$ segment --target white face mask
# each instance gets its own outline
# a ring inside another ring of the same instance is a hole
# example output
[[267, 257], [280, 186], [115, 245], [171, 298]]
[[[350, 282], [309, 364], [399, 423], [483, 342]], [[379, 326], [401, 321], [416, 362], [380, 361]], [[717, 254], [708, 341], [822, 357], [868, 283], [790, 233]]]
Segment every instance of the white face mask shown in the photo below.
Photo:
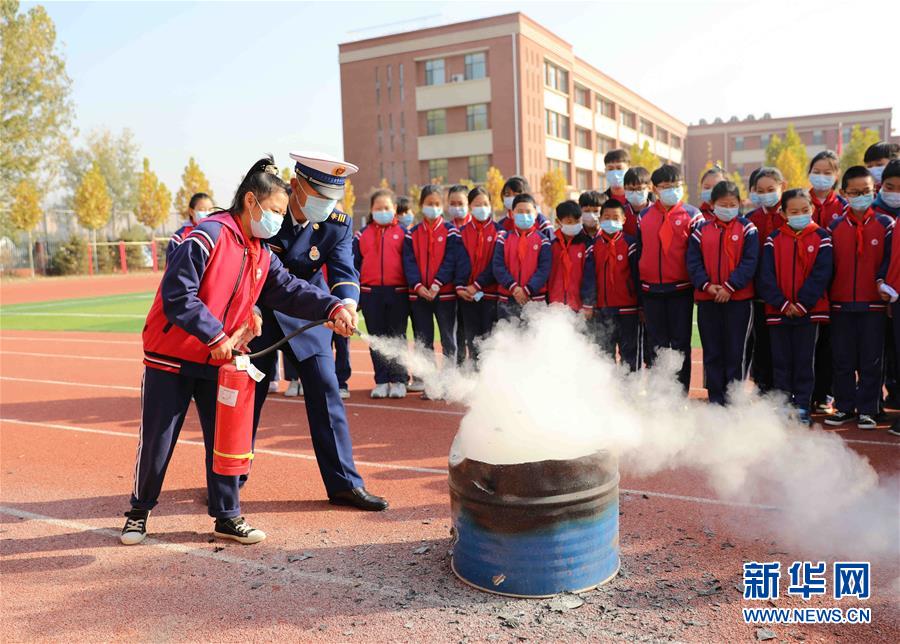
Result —
[[304, 216], [313, 223], [320, 223], [326, 220], [333, 211], [337, 203], [337, 199], [328, 199], [321, 197], [310, 195], [303, 190], [306, 199], [306, 203], [300, 206]]
[[212, 214], [212, 211], [207, 211], [196, 210], [194, 213], [194, 219], [199, 222], [200, 220], [204, 219]]
[[472, 208], [472, 214], [475, 219], [480, 222], [487, 221], [491, 216], [492, 212], [490, 206], [476, 206]]
[[503, 201], [505, 209], [509, 211], [510, 210], [511, 210], [513, 206], [514, 196], [505, 196], [507, 197], [503, 197]]
[[569, 237], [573, 237], [581, 233], [583, 229], [583, 224], [580, 222], [573, 224], [561, 224], [560, 229], [564, 235]]

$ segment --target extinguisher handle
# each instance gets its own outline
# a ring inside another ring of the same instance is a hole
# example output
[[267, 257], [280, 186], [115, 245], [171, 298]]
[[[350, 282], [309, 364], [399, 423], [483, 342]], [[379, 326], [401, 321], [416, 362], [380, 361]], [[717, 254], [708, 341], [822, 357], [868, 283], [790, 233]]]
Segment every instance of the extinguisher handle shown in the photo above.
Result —
[[[328, 318], [310, 322], [288, 334], [275, 343], [268, 347], [256, 352], [248, 354], [247, 357], [252, 359], [264, 356], [279, 348], [290, 340], [298, 335], [311, 329], [329, 322]], [[235, 353], [243, 356], [236, 350]]]

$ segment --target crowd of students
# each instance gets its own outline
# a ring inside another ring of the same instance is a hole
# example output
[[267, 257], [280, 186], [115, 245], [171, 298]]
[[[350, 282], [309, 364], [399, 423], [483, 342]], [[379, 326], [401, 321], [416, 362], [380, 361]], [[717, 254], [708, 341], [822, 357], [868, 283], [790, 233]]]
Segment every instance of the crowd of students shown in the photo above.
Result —
[[[694, 308], [702, 347], [704, 384], [712, 403], [727, 405], [728, 386], [751, 375], [760, 391], [778, 390], [786, 394], [799, 421], [809, 424], [813, 412], [825, 413], [825, 427], [837, 428], [855, 421], [861, 429], [874, 429], [885, 407], [900, 408], [896, 371], [900, 360], [900, 255], [891, 241], [895, 217], [900, 216], [900, 145], [881, 142], [865, 151], [864, 164], [841, 171], [836, 153], [820, 151], [808, 166], [810, 188], [789, 187], [777, 167], [760, 167], [750, 175], [748, 210], [739, 186], [729, 181], [723, 168], [713, 167], [702, 176], [699, 208], [684, 202], [683, 176], [677, 166], [631, 167], [627, 150], [612, 150], [603, 157], [609, 190], [586, 192], [555, 207], [555, 225], [542, 214], [525, 178], [511, 176], [502, 187], [504, 215], [495, 222], [489, 193], [482, 187], [427, 185], [421, 191], [417, 205], [422, 218], [417, 224], [409, 200], [383, 188], [371, 194], [366, 225], [355, 235], [354, 254], [362, 291], [360, 305], [370, 334], [404, 339], [410, 319], [417, 343], [432, 351], [436, 327], [445, 360], [460, 362], [478, 359], [478, 339], [490, 333], [496, 321], [520, 316], [525, 305], [534, 302], [565, 306], [583, 314], [597, 343], [630, 370], [652, 365], [659, 348], [671, 348], [684, 356], [677, 378], [689, 390]], [[372, 351], [376, 382], [372, 398], [399, 398], [424, 389], [420, 380], [410, 380], [403, 366]], [[896, 421], [889, 432], [900, 436]]]

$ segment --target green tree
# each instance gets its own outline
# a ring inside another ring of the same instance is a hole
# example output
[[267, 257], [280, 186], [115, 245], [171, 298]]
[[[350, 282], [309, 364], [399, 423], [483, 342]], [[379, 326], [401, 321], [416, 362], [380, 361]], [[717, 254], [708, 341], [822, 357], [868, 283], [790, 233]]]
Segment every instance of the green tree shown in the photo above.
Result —
[[850, 167], [857, 165], [864, 165], [863, 159], [866, 148], [880, 141], [878, 131], [871, 129], [866, 129], [864, 132], [859, 125], [854, 125], [851, 131], [850, 140], [844, 147], [840, 159], [840, 168], [843, 173]]
[[485, 187], [489, 194], [490, 198], [490, 203], [492, 210], [496, 212], [503, 210], [502, 189], [504, 182], [504, 177], [498, 168], [492, 166], [487, 169]]
[[23, 179], [15, 187], [13, 191], [13, 199], [10, 216], [11, 223], [18, 229], [28, 233], [28, 248], [29, 264], [32, 278], [35, 274], [34, 265], [32, 231], [38, 223], [42, 214], [40, 203], [40, 193], [33, 182]]
[[190, 157], [182, 175], [182, 184], [177, 193], [175, 199], [175, 207], [178, 212], [187, 217], [190, 199], [193, 195], [199, 192], [203, 192], [208, 194], [212, 197], [213, 194], [206, 177], [193, 157]]
[[126, 128], [116, 135], [107, 129], [93, 131], [87, 135], [85, 147], [76, 149], [68, 146], [65, 155], [64, 170], [70, 189], [74, 192], [80, 184], [85, 173], [95, 164], [99, 167], [108, 188], [113, 206], [114, 223], [118, 223], [116, 216], [117, 212], [125, 213], [135, 211], [138, 205], [139, 157], [139, 148], [131, 131]]
[[807, 170], [808, 158], [805, 146], [793, 125], [789, 123], [784, 140], [776, 134], [772, 136], [766, 150], [766, 165], [777, 167], [783, 174], [789, 188], [804, 187], [808, 185]]
[[135, 215], [138, 221], [153, 230], [164, 224], [170, 213], [172, 198], [171, 193], [150, 168], [149, 159], [143, 158], [143, 171], [139, 174], [138, 187], [138, 201]]
[[75, 193], [73, 204], [76, 217], [82, 226], [93, 231], [95, 238], [96, 230], [107, 224], [111, 214], [112, 202], [106, 182], [99, 167], [95, 162], [85, 174]]
[[555, 168], [542, 175], [540, 182], [540, 188], [544, 206], [549, 210], [553, 210], [562, 201], [565, 196], [567, 185], [567, 180], [561, 169]]
[[644, 167], [651, 173], [662, 164], [659, 157], [650, 150], [649, 141], [644, 141], [643, 146], [639, 148], [636, 143], [631, 145], [629, 150], [630, 160], [631, 167], [638, 166]]
[[15, 0], [0, 0], [0, 105], [0, 202], [8, 203], [13, 187], [24, 179], [35, 181], [43, 171], [52, 174], [48, 169], [56, 166], [54, 160], [60, 158], [58, 153], [69, 134], [74, 111], [70, 97], [71, 81], [66, 72], [64, 59], [57, 47], [55, 25], [42, 5], [34, 5], [26, 13], [19, 14], [19, 2]]

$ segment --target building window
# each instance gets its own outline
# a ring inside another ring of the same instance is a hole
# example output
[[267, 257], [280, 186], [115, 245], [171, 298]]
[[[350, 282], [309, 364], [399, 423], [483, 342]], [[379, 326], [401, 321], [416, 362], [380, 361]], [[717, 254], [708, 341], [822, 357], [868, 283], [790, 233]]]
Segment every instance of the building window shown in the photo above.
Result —
[[448, 174], [448, 159], [435, 159], [429, 161], [429, 181], [436, 183], [440, 183], [444, 181]]
[[744, 150], [744, 137], [742, 136], [736, 136], [734, 140], [734, 150]]
[[407, 163], [405, 160], [402, 162], [403, 182], [403, 189], [405, 193], [408, 189], [408, 180], [407, 167]]
[[383, 137], [382, 118], [380, 114], [376, 116], [377, 120], [377, 144], [379, 153], [383, 152]]
[[645, 135], [649, 137], [653, 137], [653, 125], [648, 119], [640, 118], [640, 132]]
[[760, 144], [762, 149], [764, 149], [764, 150], [768, 148], [770, 142], [771, 136], [770, 134], [765, 134], [760, 136]]
[[574, 95], [574, 99], [575, 103], [590, 108], [590, 92], [585, 88], [575, 84]]
[[546, 134], [556, 138], [569, 141], [569, 118], [565, 116], [549, 110], [545, 110], [546, 116]]
[[671, 137], [671, 143], [672, 147], [679, 149], [682, 147], [682, 141], [680, 137], [678, 136], [673, 134]]
[[429, 110], [426, 115], [426, 129], [427, 135], [431, 135], [446, 134], [446, 109], [439, 109], [437, 110]]
[[425, 85], [437, 85], [445, 83], [445, 67], [443, 58], [425, 61]]
[[852, 129], [850, 126], [844, 126], [842, 130], [842, 141], [846, 144], [850, 142]]
[[615, 119], [615, 104], [599, 95], [597, 95], [598, 108], [601, 114], [606, 117], [611, 119]]
[[600, 154], [604, 154], [615, 148], [615, 141], [610, 138], [602, 136], [597, 136], [597, 150]]
[[392, 114], [388, 114], [389, 136], [389, 146], [391, 151], [393, 152], [394, 146], [394, 131]]
[[485, 130], [488, 129], [487, 112], [487, 105], [485, 104], [467, 105], [467, 131]]
[[386, 80], [388, 100], [390, 102], [392, 99], [392, 66], [388, 64], [387, 69], [387, 73]]
[[812, 145], [824, 145], [824, 134], [822, 129], [818, 129], [813, 131], [812, 136]]
[[547, 170], [550, 171], [557, 169], [561, 170], [568, 183], [569, 177], [570, 163], [568, 162], [547, 158]]
[[545, 85], [548, 87], [565, 94], [569, 94], [568, 83], [568, 71], [567, 71], [548, 61], [544, 61], [545, 75]]
[[400, 114], [400, 129], [401, 145], [401, 149], [405, 149], [405, 121], [404, 114], [402, 111]]
[[399, 83], [399, 88], [400, 98], [401, 104], [405, 100], [404, 81], [404, 66], [401, 62], [398, 67]]
[[375, 70], [375, 92], [376, 104], [380, 104], [380, 88], [379, 69], [376, 65]]
[[474, 80], [486, 78], [486, 57], [484, 52], [465, 55], [465, 80]]
[[584, 128], [576, 127], [575, 130], [575, 145], [579, 147], [591, 150], [590, 131]]
[[657, 126], [656, 135], [657, 140], [663, 143], [668, 144], [669, 140], [669, 135], [668, 131], [662, 128], [658, 127]]
[[592, 182], [592, 177], [593, 173], [591, 170], [577, 169], [576, 172], [576, 188], [579, 192], [593, 189]]
[[490, 163], [488, 155], [477, 155], [468, 157], [468, 178], [476, 183], [482, 183], [486, 181], [486, 174]]
[[634, 113], [624, 109], [620, 109], [620, 121], [622, 125], [631, 129], [636, 129], [636, 116]]

